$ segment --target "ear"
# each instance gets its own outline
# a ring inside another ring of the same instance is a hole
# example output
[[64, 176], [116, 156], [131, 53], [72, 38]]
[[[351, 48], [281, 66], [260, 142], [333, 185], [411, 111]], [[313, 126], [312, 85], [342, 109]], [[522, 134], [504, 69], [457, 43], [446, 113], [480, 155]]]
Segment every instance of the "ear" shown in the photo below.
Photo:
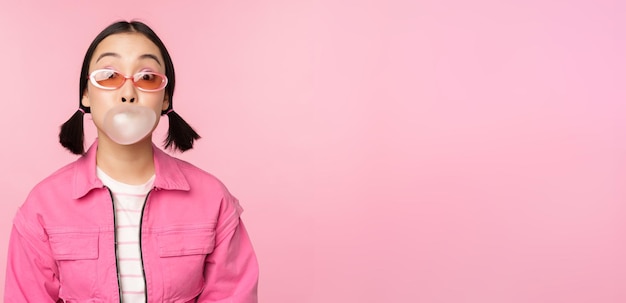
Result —
[[85, 107], [90, 107], [90, 103], [88, 94], [86, 88], [81, 99], [81, 104]]
[[162, 111], [164, 111], [168, 109], [170, 105], [169, 97], [166, 95], [165, 95], [162, 106]]

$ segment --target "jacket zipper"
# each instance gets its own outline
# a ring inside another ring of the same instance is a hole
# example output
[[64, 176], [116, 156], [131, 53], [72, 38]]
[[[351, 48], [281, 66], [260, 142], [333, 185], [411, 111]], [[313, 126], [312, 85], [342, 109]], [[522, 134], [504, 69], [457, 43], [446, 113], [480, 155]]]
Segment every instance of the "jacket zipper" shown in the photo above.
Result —
[[145, 302], [147, 303], [148, 301], [148, 294], [146, 277], [144, 264], [143, 257], [142, 241], [143, 235], [143, 231], [142, 229], [144, 212], [148, 199], [152, 191], [152, 188], [147, 194], [142, 207], [139, 226], [139, 240], [140, 256], [142, 272], [143, 276], [144, 286]]
[[[122, 296], [121, 289], [120, 276], [118, 262], [118, 251], [117, 236], [117, 232], [115, 228], [114, 229], [114, 237], [115, 255], [116, 275], [118, 288], [119, 302], [122, 303]], [[116, 227], [116, 209], [113, 195], [110, 189], [109, 188], [105, 186], [105, 187], [108, 191], [111, 199], [113, 210], [113, 219], [114, 227]]]

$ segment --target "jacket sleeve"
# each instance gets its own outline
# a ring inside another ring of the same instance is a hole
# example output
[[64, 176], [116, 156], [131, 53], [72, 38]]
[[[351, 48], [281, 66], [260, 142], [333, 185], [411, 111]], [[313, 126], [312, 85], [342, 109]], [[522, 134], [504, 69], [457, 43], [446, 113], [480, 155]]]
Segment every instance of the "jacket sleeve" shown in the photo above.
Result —
[[213, 252], [207, 256], [204, 272], [205, 280], [204, 291], [199, 295], [197, 303], [258, 303], [257, 290], [259, 270], [256, 256], [247, 232], [240, 218], [242, 210], [235, 198], [231, 197], [223, 201], [216, 229], [216, 245]]
[[58, 271], [56, 264], [53, 258], [47, 238], [42, 228], [36, 224], [30, 224], [19, 210], [13, 223], [9, 244], [5, 284], [4, 302], [10, 303], [35, 302], [57, 302], [59, 290]]

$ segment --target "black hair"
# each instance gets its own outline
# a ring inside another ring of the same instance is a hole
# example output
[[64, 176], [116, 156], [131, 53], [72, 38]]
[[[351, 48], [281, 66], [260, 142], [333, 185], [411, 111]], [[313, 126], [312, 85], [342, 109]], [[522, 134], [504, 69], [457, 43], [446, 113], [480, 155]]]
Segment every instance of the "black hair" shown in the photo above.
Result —
[[79, 84], [79, 108], [68, 121], [67, 120], [61, 127], [59, 136], [60, 144], [75, 154], [84, 154], [84, 141], [83, 118], [84, 113], [90, 113], [90, 108], [83, 106], [81, 101], [88, 84], [89, 65], [95, 50], [102, 40], [114, 34], [123, 33], [139, 33], [143, 35], [155, 44], [159, 49], [163, 58], [165, 67], [165, 74], [168, 79], [168, 83], [165, 89], [165, 93], [169, 101], [169, 107], [160, 114], [167, 114], [169, 122], [168, 136], [164, 141], [164, 148], [169, 148], [176, 149], [183, 152], [193, 148], [194, 141], [200, 138], [193, 128], [179, 116], [176, 112], [172, 111], [173, 103], [173, 96], [175, 85], [175, 74], [172, 60], [164, 44], [152, 29], [142, 22], [136, 21], [120, 21], [112, 24], [107, 27], [97, 35], [90, 45], [85, 55], [81, 70]]

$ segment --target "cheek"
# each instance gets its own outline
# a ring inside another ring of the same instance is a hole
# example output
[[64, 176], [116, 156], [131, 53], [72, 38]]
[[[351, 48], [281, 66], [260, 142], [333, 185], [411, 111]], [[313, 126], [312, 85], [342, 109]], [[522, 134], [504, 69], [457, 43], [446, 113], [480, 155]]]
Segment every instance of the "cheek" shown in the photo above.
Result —
[[115, 96], [109, 91], [95, 89], [88, 92], [88, 96], [90, 105], [91, 119], [96, 126], [100, 126], [104, 116], [109, 109], [115, 104]]
[[93, 105], [91, 106], [104, 106], [111, 103], [115, 102], [116, 98], [117, 98], [114, 92], [115, 91], [110, 91], [98, 89], [93, 89], [88, 92], [88, 96], [91, 104]]
[[105, 113], [106, 115], [106, 110], [103, 108], [96, 106], [92, 106], [91, 109], [90, 120], [98, 127], [100, 127], [104, 118]]
[[161, 111], [163, 106], [164, 106], [164, 93], [159, 93], [161, 94], [156, 94], [152, 96], [149, 96], [146, 103], [150, 105], [147, 106], [149, 106], [160, 112]]

